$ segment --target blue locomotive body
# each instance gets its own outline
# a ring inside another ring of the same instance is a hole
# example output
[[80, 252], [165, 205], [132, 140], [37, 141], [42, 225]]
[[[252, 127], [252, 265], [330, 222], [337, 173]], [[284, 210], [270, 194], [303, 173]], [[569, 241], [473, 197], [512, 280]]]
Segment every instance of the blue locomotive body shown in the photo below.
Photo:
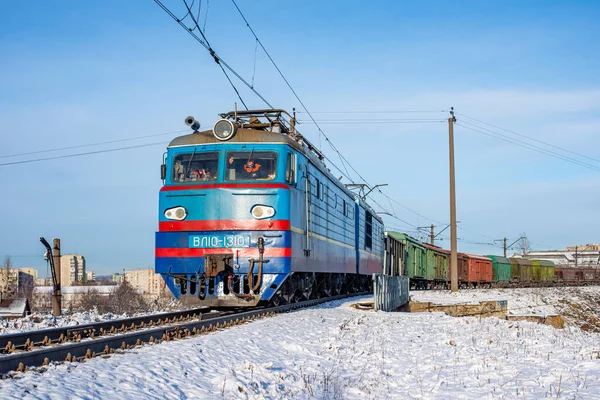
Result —
[[[371, 275], [382, 270], [383, 242], [383, 222], [369, 207], [329, 173], [315, 149], [281, 119], [282, 110], [263, 110], [259, 112], [225, 113], [212, 131], [197, 132], [174, 139], [169, 146], [163, 171], [164, 184], [159, 196], [159, 229], [156, 235], [156, 272], [161, 273], [173, 295], [186, 304], [217, 306], [250, 306], [270, 301], [276, 304], [352, 291], [368, 289]], [[224, 140], [219, 123], [229, 129], [231, 135]], [[268, 123], [257, 123], [258, 115], [267, 117]]]

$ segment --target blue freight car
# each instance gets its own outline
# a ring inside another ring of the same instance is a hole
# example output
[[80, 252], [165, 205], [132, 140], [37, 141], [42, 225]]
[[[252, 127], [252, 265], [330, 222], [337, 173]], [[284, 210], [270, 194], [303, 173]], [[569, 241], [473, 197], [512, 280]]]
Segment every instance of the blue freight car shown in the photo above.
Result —
[[262, 302], [279, 304], [367, 289], [371, 286], [371, 275], [382, 270], [383, 242], [383, 223], [370, 207], [330, 173], [324, 163], [322, 154], [295, 130], [293, 117], [283, 110], [268, 109], [221, 114], [212, 130], [198, 132], [199, 124], [190, 116], [185, 121], [196, 131], [175, 139], [169, 144], [162, 170], [164, 184], [159, 194], [159, 228], [156, 234], [156, 272], [162, 275], [173, 294], [185, 304], [216, 306], [254, 306]]

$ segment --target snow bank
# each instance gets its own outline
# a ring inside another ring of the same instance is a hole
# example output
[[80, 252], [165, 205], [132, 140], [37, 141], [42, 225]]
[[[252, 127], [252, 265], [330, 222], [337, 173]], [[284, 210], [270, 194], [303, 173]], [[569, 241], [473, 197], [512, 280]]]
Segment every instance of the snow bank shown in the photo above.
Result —
[[587, 318], [593, 315], [600, 322], [600, 308], [597, 303], [600, 298], [600, 286], [588, 286], [584, 287], [521, 288], [509, 289], [481, 289], [461, 290], [455, 294], [446, 290], [411, 291], [411, 300], [422, 302], [431, 302], [439, 304], [471, 303], [488, 300], [507, 300], [509, 314], [516, 315], [547, 315], [558, 314], [562, 315], [567, 323], [579, 325]]
[[562, 330], [523, 321], [511, 322], [495, 318], [453, 318], [440, 313], [388, 313], [356, 310], [350, 307], [351, 303], [370, 300], [364, 298], [333, 302], [322, 306], [267, 318], [196, 338], [142, 347], [107, 359], [99, 358], [83, 363], [50, 366], [47, 372], [21, 374], [19, 379], [0, 381], [0, 398], [113, 398], [178, 399], [182, 398], [237, 399], [320, 399], [473, 398], [539, 398], [543, 397], [596, 398], [600, 392], [600, 336], [572, 327]]

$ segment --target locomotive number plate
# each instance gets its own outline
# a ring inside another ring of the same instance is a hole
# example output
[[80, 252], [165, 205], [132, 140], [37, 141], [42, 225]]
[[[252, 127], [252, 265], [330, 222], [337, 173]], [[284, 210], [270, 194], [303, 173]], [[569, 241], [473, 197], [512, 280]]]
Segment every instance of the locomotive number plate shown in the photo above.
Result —
[[236, 235], [193, 235], [189, 237], [189, 248], [231, 248], [250, 247], [250, 236]]

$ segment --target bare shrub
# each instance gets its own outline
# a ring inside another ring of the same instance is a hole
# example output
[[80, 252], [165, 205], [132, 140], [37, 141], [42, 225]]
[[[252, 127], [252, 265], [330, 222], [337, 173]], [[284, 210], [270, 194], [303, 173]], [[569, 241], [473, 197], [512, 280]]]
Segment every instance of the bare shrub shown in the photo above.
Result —
[[518, 245], [517, 246], [521, 251], [523, 256], [525, 256], [530, 252], [531, 248], [531, 244], [528, 238], [526, 233], [521, 233], [521, 238]]
[[15, 293], [16, 287], [15, 283], [11, 277], [11, 272], [12, 264], [11, 257], [7, 255], [5, 258], [0, 270], [0, 300], [4, 298], [8, 298], [12, 297]]
[[30, 304], [33, 304], [33, 297], [34, 283], [32, 279], [27, 279], [21, 284], [16, 293], [16, 297], [21, 298], [27, 298]]
[[81, 309], [88, 311], [95, 308], [100, 313], [105, 313], [110, 311], [109, 303], [109, 299], [101, 295], [97, 290], [93, 288], [89, 288], [86, 292], [81, 295], [79, 304]]
[[108, 301], [110, 310], [115, 313], [123, 314], [121, 313], [131, 314], [148, 310], [148, 306], [142, 296], [128, 281], [124, 280], [110, 296]]
[[158, 297], [154, 302], [154, 306], [156, 309], [165, 310], [180, 308], [181, 306], [175, 299], [171, 291], [167, 290], [163, 290]]

